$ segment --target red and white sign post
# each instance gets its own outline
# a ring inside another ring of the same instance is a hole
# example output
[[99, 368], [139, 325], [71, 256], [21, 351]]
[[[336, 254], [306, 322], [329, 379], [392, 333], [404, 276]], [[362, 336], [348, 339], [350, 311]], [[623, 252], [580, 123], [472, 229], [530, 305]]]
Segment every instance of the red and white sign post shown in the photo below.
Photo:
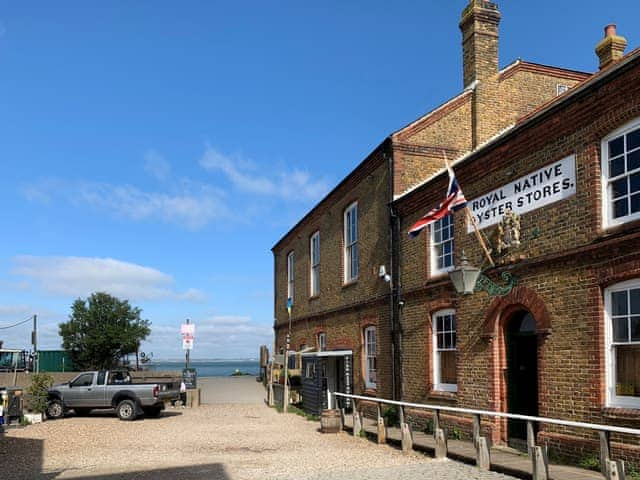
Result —
[[182, 342], [183, 348], [186, 352], [186, 368], [189, 368], [190, 352], [193, 348], [193, 346], [195, 335], [195, 324], [191, 324], [189, 319], [187, 319], [185, 324], [181, 324], [181, 328]]

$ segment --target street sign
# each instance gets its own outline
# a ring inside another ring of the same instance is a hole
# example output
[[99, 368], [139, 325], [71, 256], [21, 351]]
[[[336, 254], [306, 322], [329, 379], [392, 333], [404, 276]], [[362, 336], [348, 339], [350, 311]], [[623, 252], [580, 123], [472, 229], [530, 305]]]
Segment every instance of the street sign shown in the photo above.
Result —
[[192, 350], [194, 341], [191, 337], [191, 339], [183, 338], [183, 349], [186, 350]]
[[191, 323], [187, 324], [182, 324], [181, 327], [181, 333], [184, 337], [185, 335], [191, 337], [192, 339], [195, 335], [195, 324]]
[[182, 374], [183, 381], [187, 389], [195, 389], [197, 385], [197, 373], [195, 368], [184, 368]]

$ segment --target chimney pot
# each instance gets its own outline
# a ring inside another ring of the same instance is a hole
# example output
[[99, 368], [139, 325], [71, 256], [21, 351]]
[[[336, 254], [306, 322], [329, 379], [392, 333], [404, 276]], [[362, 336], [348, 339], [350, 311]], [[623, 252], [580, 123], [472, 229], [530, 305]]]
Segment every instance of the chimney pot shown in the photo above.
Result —
[[624, 51], [627, 45], [627, 41], [624, 37], [617, 35], [616, 26], [615, 24], [610, 24], [604, 27], [605, 36], [597, 45], [595, 50], [597, 55], [599, 58], [599, 65], [600, 69], [605, 68], [621, 59], [624, 55]]
[[605, 37], [617, 36], [616, 35], [616, 28], [617, 28], [616, 24], [610, 24], [604, 27]]

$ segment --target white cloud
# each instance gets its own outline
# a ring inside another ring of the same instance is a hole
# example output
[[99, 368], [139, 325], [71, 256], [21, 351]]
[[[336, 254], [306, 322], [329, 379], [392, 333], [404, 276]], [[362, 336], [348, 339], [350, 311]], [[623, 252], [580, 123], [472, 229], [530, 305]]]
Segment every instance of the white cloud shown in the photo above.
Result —
[[14, 267], [10, 270], [12, 274], [28, 278], [45, 292], [52, 295], [73, 296], [71, 297], [86, 296], [97, 291], [107, 292], [115, 296], [129, 299], [160, 300], [171, 300], [195, 302], [205, 301], [206, 297], [204, 293], [196, 289], [190, 289], [185, 292], [177, 292], [173, 287], [173, 278], [169, 275], [153, 268], [108, 258], [71, 257], [53, 256], [48, 257], [26, 256], [18, 256], [13, 258]]
[[319, 200], [328, 190], [328, 183], [325, 179], [313, 180], [309, 173], [296, 169], [286, 172], [273, 172], [271, 177], [264, 175], [258, 175], [253, 172], [258, 169], [253, 163], [239, 156], [232, 156], [226, 155], [208, 145], [200, 161], [200, 166], [209, 171], [222, 171], [234, 186], [240, 190], [254, 194], [274, 196], [289, 200], [302, 198], [308, 200]]
[[[250, 317], [230, 315], [226, 316], [216, 316], [200, 320], [193, 320], [196, 326], [194, 347], [192, 358], [241, 358], [254, 357], [258, 355], [259, 346], [264, 344], [271, 346], [273, 337], [273, 330], [271, 326], [264, 325], [254, 321]], [[151, 334], [142, 347], [144, 351], [153, 352], [156, 359], [163, 358], [177, 358], [181, 348], [180, 324], [174, 326], [160, 325], [153, 325]]]
[[145, 160], [145, 164], [144, 167], [146, 171], [157, 179], [162, 181], [168, 179], [171, 173], [171, 167], [168, 161], [158, 152], [152, 149], [146, 152], [144, 156]]
[[212, 221], [230, 216], [224, 201], [224, 193], [218, 189], [185, 181], [173, 192], [147, 192], [130, 185], [115, 185], [106, 183], [86, 182], [67, 182], [57, 179], [48, 179], [22, 186], [21, 190], [28, 200], [48, 204], [56, 197], [61, 196], [73, 204], [86, 204], [94, 208], [107, 211], [118, 217], [135, 220], [158, 219], [170, 223], [178, 224], [194, 230], [201, 228]]

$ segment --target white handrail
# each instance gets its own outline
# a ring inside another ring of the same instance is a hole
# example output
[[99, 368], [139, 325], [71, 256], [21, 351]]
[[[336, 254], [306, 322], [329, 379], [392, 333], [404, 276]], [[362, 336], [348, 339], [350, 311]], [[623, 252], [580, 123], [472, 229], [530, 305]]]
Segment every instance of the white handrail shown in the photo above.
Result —
[[640, 435], [640, 429], [604, 425], [554, 419], [550, 418], [481, 410], [455, 407], [450, 407], [438, 405], [420, 404], [390, 400], [344, 393], [334, 392], [333, 395], [356, 400], [362, 400], [392, 405], [402, 406], [412, 408], [443, 411], [476, 415], [482, 415], [543, 423], [554, 424], [564, 426], [602, 431], [636, 435]]

